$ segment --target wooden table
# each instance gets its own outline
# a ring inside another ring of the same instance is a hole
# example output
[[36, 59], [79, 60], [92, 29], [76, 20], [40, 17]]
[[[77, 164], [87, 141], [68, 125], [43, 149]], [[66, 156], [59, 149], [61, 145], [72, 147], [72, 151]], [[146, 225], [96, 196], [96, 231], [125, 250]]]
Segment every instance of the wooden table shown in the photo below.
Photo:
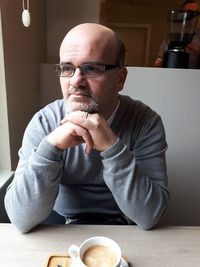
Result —
[[131, 267], [200, 267], [200, 227], [165, 227], [156, 229], [149, 231], [144, 231], [139, 229], [135, 226], [131, 226], [75, 225], [64, 225], [40, 226], [31, 232], [23, 235], [19, 233], [13, 225], [9, 224], [0, 224], [0, 267], [44, 267], [49, 255], [57, 253], [66, 253], [68, 248], [72, 244], [79, 245], [82, 241], [91, 236], [100, 235], [108, 236], [118, 242], [122, 250], [123, 255], [127, 256]]

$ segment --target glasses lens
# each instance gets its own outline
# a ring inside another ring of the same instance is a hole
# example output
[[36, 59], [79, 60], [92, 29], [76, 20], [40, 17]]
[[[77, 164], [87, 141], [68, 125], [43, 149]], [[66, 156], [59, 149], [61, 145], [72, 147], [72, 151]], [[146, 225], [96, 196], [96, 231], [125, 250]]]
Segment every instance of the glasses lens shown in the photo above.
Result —
[[74, 75], [76, 68], [79, 68], [81, 71], [82, 75], [86, 77], [93, 78], [102, 76], [105, 72], [114, 68], [119, 67], [119, 65], [113, 64], [108, 64], [92, 63], [88, 64], [90, 63], [83, 64], [77, 67], [76, 67], [71, 64], [66, 64], [61, 63], [63, 64], [57, 64], [56, 67], [56, 71], [60, 77], [71, 77]]
[[56, 66], [56, 70], [59, 76], [64, 77], [69, 77], [73, 75], [74, 73], [74, 66], [69, 64], [60, 64]]
[[105, 71], [105, 66], [100, 64], [84, 64], [80, 66], [81, 68], [81, 70], [84, 76], [91, 77], [97, 77], [102, 75]]

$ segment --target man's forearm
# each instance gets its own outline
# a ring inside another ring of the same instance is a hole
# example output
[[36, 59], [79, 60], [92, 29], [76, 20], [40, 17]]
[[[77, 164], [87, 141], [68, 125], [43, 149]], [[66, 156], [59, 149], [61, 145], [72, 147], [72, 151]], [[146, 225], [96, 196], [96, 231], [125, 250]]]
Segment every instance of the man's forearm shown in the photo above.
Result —
[[48, 216], [51, 211], [53, 207], [58, 193], [59, 183], [62, 171], [62, 162], [59, 160], [55, 161], [45, 158], [41, 151], [37, 151], [32, 153], [29, 159], [25, 162], [20, 161], [17, 169], [15, 175], [14, 179], [8, 190], [6, 194], [5, 201], [5, 206], [9, 217], [12, 223], [23, 233], [28, 231], [35, 226], [44, 220]]
[[[149, 169], [149, 174], [143, 170], [139, 168], [136, 162], [133, 152], [130, 152], [126, 146], [118, 152], [117, 154], [115, 150], [115, 156], [112, 158], [110, 154], [109, 157], [104, 158], [103, 162], [104, 166], [104, 179], [107, 185], [111, 191], [118, 205], [121, 210], [126, 216], [137, 224], [140, 228], [145, 229], [149, 229], [153, 227], [159, 220], [162, 215], [166, 211], [168, 203], [168, 190], [166, 184], [167, 183], [165, 174], [163, 168], [163, 177], [160, 177], [158, 173], [152, 173]], [[162, 165], [165, 161], [161, 155], [160, 164]], [[150, 165], [150, 159], [148, 164]], [[159, 169], [163, 167], [161, 166]]]

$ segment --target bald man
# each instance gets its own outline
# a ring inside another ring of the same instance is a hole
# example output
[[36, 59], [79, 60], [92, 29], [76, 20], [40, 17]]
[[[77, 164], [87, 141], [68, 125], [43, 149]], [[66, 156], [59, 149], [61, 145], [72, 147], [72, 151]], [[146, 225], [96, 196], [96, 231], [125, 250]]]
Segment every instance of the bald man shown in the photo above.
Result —
[[169, 196], [167, 184], [167, 177], [165, 153], [167, 146], [164, 128], [160, 116], [148, 106], [127, 96], [118, 95], [123, 88], [128, 71], [124, 65], [125, 53], [124, 44], [117, 34], [107, 27], [92, 23], [85, 23], [75, 27], [67, 33], [60, 47], [60, 63], [55, 66], [60, 80], [63, 98], [48, 105], [36, 113], [28, 125], [23, 138], [22, 146], [19, 152], [19, 162], [14, 179], [7, 191], [5, 198], [5, 206], [11, 222], [24, 234], [40, 223], [90, 224], [136, 224], [142, 229], [150, 229], [156, 225], [167, 209]]

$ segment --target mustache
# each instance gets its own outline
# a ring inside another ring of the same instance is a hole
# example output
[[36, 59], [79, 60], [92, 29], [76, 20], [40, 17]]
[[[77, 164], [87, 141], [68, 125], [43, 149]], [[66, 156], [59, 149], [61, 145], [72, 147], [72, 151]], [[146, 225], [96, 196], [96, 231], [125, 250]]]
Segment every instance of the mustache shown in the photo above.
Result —
[[90, 91], [84, 88], [79, 87], [75, 87], [72, 85], [70, 85], [68, 92], [69, 92], [69, 96], [73, 94], [80, 93], [83, 95], [90, 97], [90, 103], [84, 104], [86, 103], [82, 103], [79, 108], [79, 110], [92, 114], [97, 113], [99, 113], [101, 109], [99, 104], [93, 95]]
[[86, 96], [92, 97], [92, 94], [86, 89], [85, 88], [83, 89], [80, 87], [75, 87], [72, 85], [70, 85], [69, 90], [68, 89], [69, 95], [70, 95], [78, 93], [80, 93]]

